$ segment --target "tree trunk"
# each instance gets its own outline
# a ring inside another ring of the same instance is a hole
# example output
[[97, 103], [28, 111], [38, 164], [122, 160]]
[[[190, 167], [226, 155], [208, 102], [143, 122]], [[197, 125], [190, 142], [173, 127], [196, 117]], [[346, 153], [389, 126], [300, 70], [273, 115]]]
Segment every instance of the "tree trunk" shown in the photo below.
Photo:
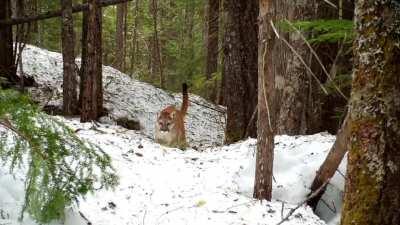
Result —
[[135, 3], [134, 25], [133, 31], [132, 46], [131, 65], [131, 69], [132, 73], [133, 73], [137, 64], [137, 61], [139, 57], [138, 55], [139, 49], [138, 30], [140, 15], [140, 9], [139, 11], [140, 4], [140, 0], [136, 0]]
[[227, 14], [225, 27], [224, 54], [225, 89], [224, 94], [224, 99], [227, 109], [226, 142], [231, 143], [245, 138], [246, 131], [249, 126], [249, 131], [248, 135], [252, 137], [256, 137], [256, 121], [251, 119], [257, 103], [257, 71], [258, 27], [257, 22], [258, 8], [258, 4], [257, 0], [242, 1], [226, 0], [223, 4]]
[[157, 0], [151, 0], [150, 11], [152, 15], [153, 22], [153, 26], [152, 47], [152, 71], [155, 76], [158, 72], [159, 78], [159, 83], [161, 88], [165, 88], [165, 79], [163, 71], [162, 58], [158, 28], [158, 18], [159, 20], [158, 11], [158, 7]]
[[[349, 140], [350, 127], [349, 114], [348, 114], [345, 119], [340, 130], [338, 131], [335, 142], [329, 152], [325, 160], [317, 172], [316, 177], [315, 177], [311, 186], [311, 190], [310, 195], [319, 189], [327, 181], [332, 178], [339, 166], [347, 151]], [[325, 190], [321, 190], [315, 197], [308, 200], [307, 203], [314, 211], [317, 206], [319, 201], [325, 192]]]
[[75, 65], [75, 51], [74, 53], [75, 45], [75, 37], [73, 21], [72, 12], [72, 0], [61, 0], [62, 10], [63, 10], [62, 17], [62, 44], [63, 66], [63, 113], [66, 115], [73, 115], [77, 113], [78, 104], [77, 91], [77, 83]]
[[126, 49], [125, 44], [126, 40], [125, 29], [127, 9], [127, 3], [124, 3], [117, 5], [117, 12], [116, 33], [116, 50], [115, 55], [116, 53], [115, 64], [115, 68], [123, 72], [125, 71], [125, 61]]
[[[270, 7], [276, 11], [270, 11], [272, 15], [268, 15], [268, 20], [276, 27], [272, 31], [272, 35], [279, 35], [279, 38], [273, 37], [270, 48], [271, 54], [267, 53], [267, 57], [272, 57], [271, 63], [267, 65], [274, 72], [275, 98], [276, 105], [271, 105], [271, 113], [276, 115], [276, 133], [294, 135], [309, 133], [310, 130], [313, 130], [311, 120], [316, 115], [312, 113], [315, 106], [314, 92], [320, 92], [320, 86], [314, 85], [317, 81], [308, 71], [307, 67], [310, 66], [312, 57], [311, 52], [304, 42], [296, 32], [280, 32], [278, 23], [285, 19], [289, 21], [315, 19], [315, 11], [314, 13], [315, 0], [298, 1], [286, 0], [280, 1], [270, 1]], [[301, 61], [304, 61], [306, 65]]]
[[400, 113], [400, 81], [399, 77], [400, 71], [400, 5], [398, 1], [392, 0], [382, 0], [378, 1], [366, 0], [356, 0], [355, 20], [357, 36], [354, 46], [355, 68], [352, 86], [351, 103], [351, 137], [347, 171], [347, 177], [345, 189], [344, 206], [342, 213], [341, 225], [396, 225], [400, 224]]
[[[81, 66], [79, 72], [80, 81], [79, 84], [79, 102], [80, 110], [81, 112], [83, 94], [84, 84], [87, 83], [85, 74], [87, 73], [85, 71], [87, 67], [87, 48], [88, 44], [87, 40], [88, 28], [88, 15], [87, 11], [83, 11], [82, 14], [82, 27], [81, 48]], [[87, 4], [87, 0], [82, 0], [83, 4]]]
[[258, 138], [256, 161], [256, 167], [255, 182], [253, 198], [271, 200], [272, 192], [273, 160], [274, 156], [274, 137], [275, 115], [271, 113], [271, 109], [274, 105], [274, 88], [275, 79], [274, 72], [270, 66], [273, 61], [272, 53], [272, 49], [275, 37], [269, 21], [274, 18], [274, 8], [270, 6], [274, 0], [260, 0], [259, 3], [260, 10], [259, 11], [260, 18], [258, 50], [259, 48], [258, 59], [258, 85], [259, 89], [258, 96], [258, 111], [257, 130]]
[[[0, 25], [0, 77], [5, 79], [6, 82], [10, 84], [14, 84], [17, 82], [16, 71], [16, 66], [14, 62], [13, 45], [13, 34], [11, 26], [6, 26]], [[11, 4], [10, 0], [2, 0], [0, 3], [0, 20], [7, 19], [11, 19]], [[0, 85], [1, 83], [2, 82], [0, 79]]]
[[207, 43], [206, 52], [206, 75], [207, 79], [211, 79], [213, 73], [217, 72], [218, 64], [218, 54], [219, 50], [218, 48], [219, 26], [219, 4], [220, 0], [208, 0], [207, 26], [207, 30], [206, 45]]
[[101, 15], [102, 17], [101, 10], [96, 0], [88, 0], [89, 8], [87, 15], [87, 29], [86, 58], [83, 69], [84, 73], [82, 75], [81, 105], [81, 122], [85, 122], [95, 120], [97, 120], [102, 113], [102, 104], [103, 100], [102, 91], [102, 48]]

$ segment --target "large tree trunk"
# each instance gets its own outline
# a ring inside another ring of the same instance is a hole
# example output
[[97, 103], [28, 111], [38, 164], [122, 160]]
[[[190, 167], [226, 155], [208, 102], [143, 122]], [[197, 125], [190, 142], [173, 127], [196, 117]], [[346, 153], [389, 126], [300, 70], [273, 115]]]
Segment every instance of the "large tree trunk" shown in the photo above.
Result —
[[272, 50], [273, 45], [276, 38], [269, 22], [270, 20], [274, 19], [274, 8], [271, 7], [273, 0], [260, 0], [259, 3], [260, 11], [259, 9], [260, 20], [258, 50], [259, 48], [258, 59], [258, 85], [259, 89], [258, 94], [258, 113], [257, 128], [258, 140], [256, 160], [256, 166], [255, 183], [253, 196], [256, 198], [261, 199], [271, 200], [272, 190], [273, 163], [274, 153], [274, 136], [275, 116], [271, 110], [274, 105], [274, 89], [275, 77], [271, 65], [273, 63]]
[[[83, 11], [82, 14], [82, 26], [81, 47], [81, 64], [79, 72], [80, 81], [79, 84], [79, 102], [80, 110], [81, 112], [83, 93], [84, 83], [87, 83], [85, 73], [86, 75], [87, 61], [87, 49], [88, 41], [87, 43], [88, 25], [88, 15], [87, 11]], [[87, 4], [87, 0], [82, 0], [83, 4]]]
[[256, 137], [257, 130], [256, 125], [256, 120], [251, 120], [253, 114], [256, 108], [257, 102], [257, 71], [258, 27], [257, 23], [258, 7], [258, 0], [239, 1], [227, 0], [224, 3], [224, 9], [227, 13], [225, 26], [224, 55], [224, 68], [225, 84], [224, 99], [227, 109], [226, 142], [231, 143], [245, 138], [246, 133], [252, 137]]
[[116, 33], [116, 50], [115, 55], [116, 53], [115, 64], [115, 68], [119, 70], [124, 72], [125, 70], [125, 64], [126, 46], [125, 48], [126, 36], [125, 31], [127, 8], [127, 3], [123, 3], [118, 5], [117, 6], [117, 12]]
[[[325, 160], [317, 172], [316, 177], [315, 177], [311, 186], [311, 190], [310, 195], [320, 189], [320, 187], [324, 185], [329, 179], [331, 179], [337, 170], [346, 153], [348, 148], [350, 128], [349, 113], [345, 119], [340, 130], [337, 132], [336, 139], [334, 144], [330, 150]], [[314, 198], [310, 198], [307, 202], [308, 205], [315, 210], [317, 206], [319, 201], [324, 194], [325, 190], [321, 190]]]
[[[7, 83], [14, 84], [17, 82], [16, 71], [16, 67], [14, 62], [13, 47], [13, 35], [11, 26], [6, 26], [0, 25], [0, 78], [4, 78]], [[11, 4], [10, 0], [2, 0], [0, 3], [0, 20], [7, 19], [11, 19]], [[4, 81], [0, 80], [0, 84]]]
[[62, 16], [62, 44], [63, 66], [63, 113], [66, 115], [73, 115], [77, 113], [78, 104], [77, 87], [77, 77], [75, 63], [75, 36], [73, 23], [72, 10], [72, 0], [61, 0], [62, 7], [63, 11]]
[[218, 54], [219, 50], [218, 48], [219, 26], [219, 12], [220, 0], [208, 0], [207, 24], [206, 51], [206, 75], [207, 79], [211, 79], [213, 73], [217, 72], [218, 64]]
[[88, 0], [89, 8], [87, 15], [87, 32], [86, 36], [87, 40], [86, 47], [86, 58], [83, 69], [81, 91], [81, 121], [84, 122], [95, 120], [102, 114], [102, 104], [103, 100], [102, 89], [102, 48], [101, 15], [101, 9], [96, 0]]
[[351, 137], [347, 171], [347, 177], [345, 189], [344, 206], [342, 213], [342, 225], [400, 225], [400, 107], [400, 81], [399, 77], [400, 71], [400, 5], [398, 1], [392, 0], [379, 1], [367, 0], [357, 0], [355, 14], [357, 38], [354, 46], [355, 68], [351, 98]]

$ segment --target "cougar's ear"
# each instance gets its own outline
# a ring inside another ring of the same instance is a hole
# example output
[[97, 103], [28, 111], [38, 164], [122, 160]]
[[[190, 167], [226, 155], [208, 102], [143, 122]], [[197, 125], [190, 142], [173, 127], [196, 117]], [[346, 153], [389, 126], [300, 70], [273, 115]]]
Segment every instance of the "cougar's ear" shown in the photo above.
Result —
[[172, 111], [170, 115], [171, 115], [171, 119], [174, 119], [176, 115], [176, 111]]

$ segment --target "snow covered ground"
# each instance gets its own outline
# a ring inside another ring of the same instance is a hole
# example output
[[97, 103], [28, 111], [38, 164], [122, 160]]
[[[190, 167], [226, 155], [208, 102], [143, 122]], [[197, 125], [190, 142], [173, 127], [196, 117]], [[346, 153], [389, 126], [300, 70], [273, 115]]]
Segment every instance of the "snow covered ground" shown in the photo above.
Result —
[[[127, 75], [111, 67], [103, 66], [104, 102], [104, 107], [109, 111], [109, 116], [101, 120], [111, 122], [121, 118], [126, 118], [140, 123], [143, 133], [148, 136], [153, 136], [155, 126], [154, 122], [159, 111], [168, 105], [175, 105], [180, 106], [181, 102], [181, 94], [171, 94], [146, 83], [133, 79]], [[23, 52], [23, 73], [34, 78], [39, 87], [30, 88], [33, 99], [37, 101], [42, 105], [60, 107], [62, 103], [62, 56], [60, 53], [48, 51], [37, 47], [28, 45]], [[224, 139], [225, 115], [225, 109], [209, 103], [201, 97], [190, 94], [189, 98], [190, 104], [186, 124], [188, 132], [187, 135], [189, 142], [192, 147], [201, 148], [208, 146], [222, 145]], [[79, 59], [77, 63], [79, 66]]]
[[[94, 225], [122, 225], [126, 224], [141, 225], [214, 225], [236, 224], [238, 225], [277, 224], [292, 208], [305, 199], [315, 173], [325, 158], [335, 137], [324, 133], [308, 136], [277, 136], [275, 141], [273, 202], [259, 202], [252, 198], [255, 167], [255, 150], [256, 140], [252, 139], [227, 146], [223, 146], [225, 118], [224, 109], [217, 107], [194, 95], [189, 96], [192, 100], [186, 125], [191, 146], [202, 151], [197, 151], [192, 148], [185, 151], [160, 146], [152, 141], [154, 122], [157, 111], [168, 104], [180, 104], [180, 94], [172, 95], [152, 86], [135, 80], [109, 67], [103, 67], [105, 90], [105, 104], [110, 113], [110, 120], [104, 119], [98, 126], [92, 123], [80, 124], [77, 119], [65, 119], [57, 116], [77, 132], [78, 136], [99, 146], [110, 155], [120, 179], [120, 184], [113, 190], [104, 190], [88, 195], [66, 211], [66, 225], [83, 225], [89, 222]], [[34, 77], [40, 87], [31, 89], [34, 98], [43, 105], [59, 106], [61, 102], [62, 63], [60, 54], [29, 46], [24, 52], [24, 73]], [[328, 191], [323, 197], [324, 201], [318, 205], [317, 213], [321, 218], [317, 217], [308, 207], [302, 206], [283, 224], [321, 225], [325, 224], [336, 225], [341, 206], [341, 197], [344, 185], [345, 161], [340, 166], [340, 172], [336, 174], [328, 186]], [[15, 225], [37, 225], [27, 214], [21, 224], [17, 219], [24, 200], [24, 184], [25, 168], [16, 171], [15, 175], [10, 175], [6, 164], [0, 167], [0, 224]], [[140, 121], [143, 130], [138, 131], [130, 130], [114, 125], [111, 121], [123, 117]], [[52, 225], [61, 225], [56, 220]], [[4, 132], [0, 126], [0, 133]]]
[[[78, 214], [79, 210], [93, 225], [118, 225], [123, 224], [146, 225], [163, 225], [246, 224], [252, 225], [261, 224], [277, 224], [288, 211], [304, 199], [316, 171], [324, 159], [334, 140], [333, 136], [326, 134], [293, 137], [285, 136], [277, 136], [274, 167], [275, 178], [272, 202], [259, 202], [251, 198], [254, 179], [254, 155], [256, 140], [251, 139], [228, 146], [209, 148], [202, 152], [191, 149], [184, 151], [160, 146], [139, 132], [112, 125], [102, 124], [98, 127], [91, 123], [81, 124], [76, 120], [61, 119], [75, 130], [79, 128], [78, 135], [82, 138], [98, 145], [110, 155], [120, 178], [120, 184], [113, 190], [101, 190], [80, 200], [79, 205], [67, 210], [66, 225], [82, 225], [88, 223]], [[0, 168], [0, 224], [19, 224], [16, 219], [23, 200], [23, 173], [18, 173], [14, 180], [5, 167]], [[301, 206], [285, 224], [322, 225], [326, 223], [313, 214], [310, 208]], [[343, 178], [337, 174], [331, 184], [333, 198], [324, 196], [326, 202], [332, 204], [332, 200], [337, 201], [338, 194], [343, 187]], [[34, 224], [27, 215], [23, 224]], [[340, 202], [335, 202], [335, 207], [340, 210]], [[334, 215], [325, 214], [326, 219], [331, 219]]]

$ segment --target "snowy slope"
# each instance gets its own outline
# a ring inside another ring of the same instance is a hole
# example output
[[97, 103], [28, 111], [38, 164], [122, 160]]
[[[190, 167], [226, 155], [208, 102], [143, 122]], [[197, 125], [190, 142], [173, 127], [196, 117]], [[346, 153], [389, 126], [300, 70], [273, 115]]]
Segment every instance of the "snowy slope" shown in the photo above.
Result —
[[[126, 118], [140, 122], [144, 134], [151, 137], [154, 137], [154, 122], [159, 111], [168, 105], [175, 105], [180, 106], [181, 102], [181, 94], [172, 95], [151, 85], [136, 80], [108, 66], [103, 66], [104, 106], [109, 112], [109, 116], [112, 121], [121, 118]], [[60, 53], [52, 52], [29, 45], [23, 50], [23, 70], [26, 75], [33, 77], [40, 87], [30, 89], [34, 99], [43, 105], [58, 106], [62, 105], [62, 56]], [[206, 146], [222, 145], [224, 137], [225, 111], [224, 107], [217, 107], [209, 103], [200, 97], [190, 94], [189, 99], [191, 101], [186, 122], [188, 132], [187, 136], [192, 147], [203, 148]], [[107, 122], [107, 117], [102, 119]]]
[[[213, 224], [217, 225], [232, 224], [277, 224], [281, 219], [281, 210], [284, 205], [283, 216], [299, 202], [304, 199], [313, 176], [334, 140], [332, 136], [325, 134], [300, 137], [279, 136], [276, 140], [277, 147], [275, 153], [274, 171], [276, 180], [274, 184], [273, 201], [260, 203], [251, 198], [254, 175], [254, 153], [256, 140], [252, 139], [228, 146], [210, 148], [200, 152], [190, 149], [186, 151], [162, 147], [136, 131], [130, 131], [117, 126], [103, 125], [95, 128], [91, 123], [81, 124], [76, 120], [67, 120], [60, 118], [74, 129], [79, 129], [78, 135], [84, 139], [101, 146], [111, 157], [120, 179], [120, 185], [114, 190], [104, 190], [88, 195], [85, 199], [81, 199], [79, 205], [68, 211], [67, 225], [82, 225], [86, 223], [78, 213], [79, 210], [93, 225], [148, 224], [178, 225], [183, 224], [196, 225]], [[6, 176], [7, 172], [3, 166], [0, 170], [0, 208], [9, 214], [8, 221], [15, 225], [18, 211], [17, 206], [22, 204], [23, 196], [22, 184], [20, 178], [25, 173], [20, 173], [14, 181], [11, 176]], [[310, 208], [300, 207], [285, 225], [298, 224], [321, 225], [326, 224], [311, 212]], [[23, 224], [33, 224], [28, 218]]]
[[[110, 112], [111, 120], [124, 117], [140, 121], [143, 129], [139, 131], [134, 131], [110, 124], [80, 124], [77, 119], [66, 119], [57, 117], [79, 132], [78, 136], [99, 146], [110, 155], [120, 178], [120, 185], [114, 190], [103, 190], [87, 196], [76, 205], [67, 210], [66, 225], [85, 225], [88, 219], [94, 225], [108, 224], [163, 225], [245, 224], [249, 225], [264, 224], [273, 225], [278, 223], [289, 210], [305, 199], [315, 173], [325, 158], [331, 145], [334, 141], [334, 137], [324, 133], [308, 136], [279, 136], [275, 138], [276, 143], [274, 165], [273, 201], [261, 203], [252, 199], [255, 165], [255, 150], [256, 140], [251, 139], [228, 146], [221, 146], [224, 134], [225, 114], [211, 108], [216, 108], [197, 96], [190, 96], [196, 103], [191, 103], [187, 124], [188, 135], [192, 147], [200, 147], [203, 151], [199, 152], [192, 149], [185, 151], [162, 147], [152, 141], [154, 122], [157, 111], [168, 104], [180, 104], [180, 94], [171, 95], [150, 85], [135, 80], [110, 67], [103, 67], [105, 90], [105, 104]], [[28, 46], [24, 53], [24, 72], [34, 77], [40, 88], [31, 89], [34, 98], [42, 104], [61, 105], [62, 60], [60, 54]], [[13, 177], [5, 165], [0, 167], [0, 224], [20, 224], [17, 220], [24, 199], [23, 182], [27, 169], [22, 167]], [[328, 191], [323, 197], [325, 203], [320, 203], [316, 213], [331, 225], [336, 225], [341, 206], [341, 196], [344, 184], [344, 177], [338, 172], [328, 186]], [[319, 225], [325, 224], [309, 208], [301, 206], [285, 224], [300, 224]], [[25, 214], [23, 225], [37, 225], [29, 216]], [[345, 174], [345, 161], [340, 166], [341, 174]], [[0, 135], [7, 135], [0, 138], [10, 138], [0, 127]], [[55, 220], [54, 225], [62, 224]]]

